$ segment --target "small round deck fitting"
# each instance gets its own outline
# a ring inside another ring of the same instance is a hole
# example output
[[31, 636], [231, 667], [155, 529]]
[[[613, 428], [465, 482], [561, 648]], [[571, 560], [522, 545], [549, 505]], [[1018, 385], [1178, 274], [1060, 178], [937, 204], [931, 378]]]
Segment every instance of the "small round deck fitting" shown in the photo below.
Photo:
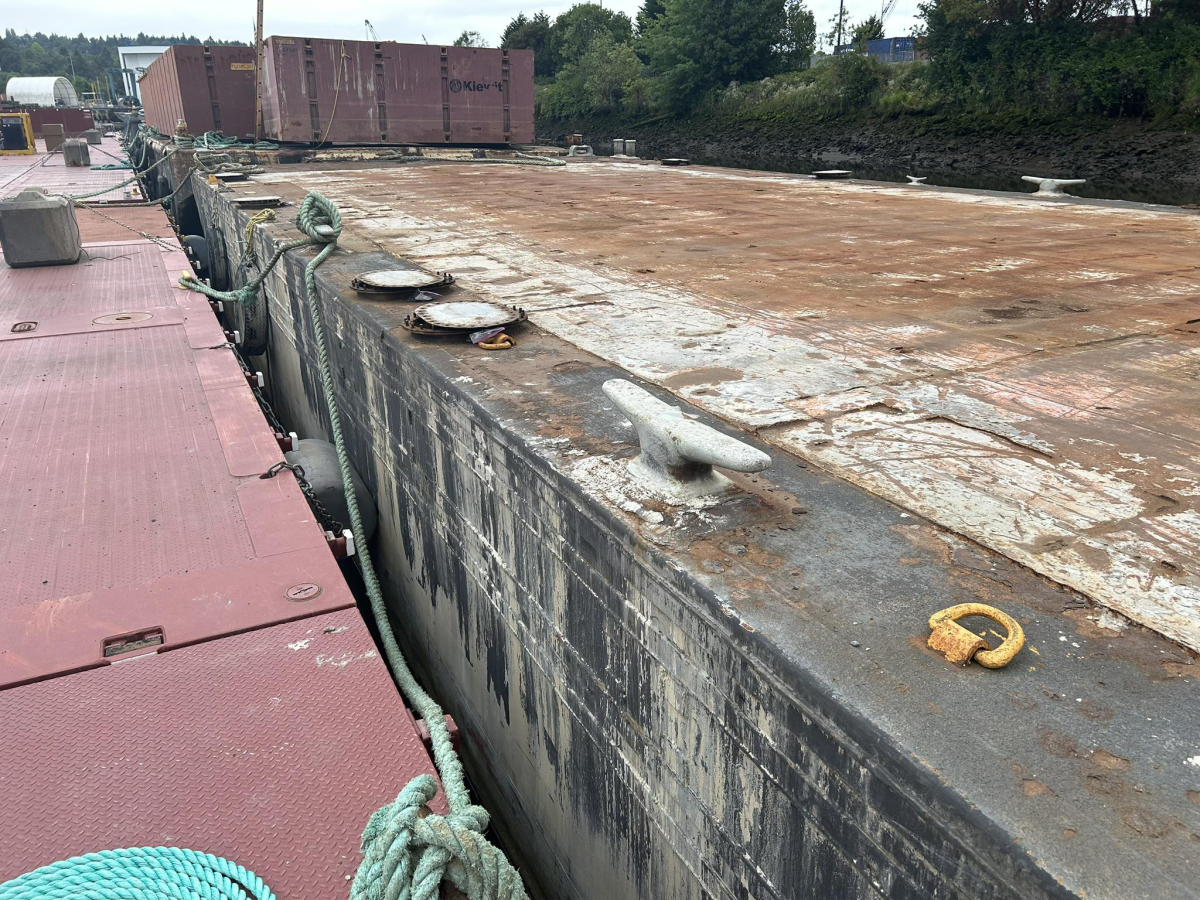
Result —
[[122, 324], [145, 321], [153, 318], [153, 314], [147, 312], [137, 311], [132, 312], [122, 312], [103, 315], [93, 319], [93, 323], [99, 325]]
[[[943, 653], [950, 662], [965, 666], [973, 659], [981, 665], [990, 668], [1001, 668], [1007, 665], [1024, 646], [1024, 633], [1019, 623], [1009, 615], [989, 605], [978, 603], [963, 603], [944, 609], [934, 614], [928, 622], [932, 633], [928, 640], [928, 647]], [[984, 639], [958, 624], [956, 620], [969, 616], [983, 616], [996, 622], [1006, 628], [1007, 636], [994, 651]]]
[[299, 583], [289, 587], [285, 592], [286, 599], [293, 602], [304, 602], [313, 599], [322, 593], [322, 589], [317, 583]]

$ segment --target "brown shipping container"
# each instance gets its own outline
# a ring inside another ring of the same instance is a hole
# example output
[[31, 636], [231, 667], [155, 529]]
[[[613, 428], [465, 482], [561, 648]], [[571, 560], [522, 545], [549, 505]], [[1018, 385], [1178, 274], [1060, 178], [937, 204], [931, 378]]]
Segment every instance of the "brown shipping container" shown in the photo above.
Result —
[[29, 112], [35, 137], [44, 137], [43, 126], [47, 124], [61, 124], [66, 137], [76, 137], [84, 131], [95, 127], [93, 114], [90, 109], [75, 107], [56, 107], [24, 106], [20, 110]]
[[272, 36], [267, 39], [263, 96], [264, 132], [269, 139], [291, 142], [349, 144], [407, 143], [428, 144], [489, 144], [532, 143], [534, 139], [533, 51], [417, 45], [396, 43]]
[[229, 136], [253, 137], [255, 125], [255, 64], [253, 47], [174, 45], [148, 67], [137, 83], [143, 101], [145, 122], [165, 133], [173, 133], [180, 118], [186, 122], [190, 133], [200, 135], [208, 131], [219, 131]]

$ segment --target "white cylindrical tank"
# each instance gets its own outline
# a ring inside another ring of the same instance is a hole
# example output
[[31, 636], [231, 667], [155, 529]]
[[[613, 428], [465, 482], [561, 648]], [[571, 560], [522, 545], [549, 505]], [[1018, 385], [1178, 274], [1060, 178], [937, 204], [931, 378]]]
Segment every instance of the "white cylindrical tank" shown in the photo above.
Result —
[[8, 99], [19, 103], [50, 107], [56, 106], [79, 107], [79, 100], [74, 88], [67, 78], [59, 76], [45, 77], [13, 77], [8, 80], [5, 92]]

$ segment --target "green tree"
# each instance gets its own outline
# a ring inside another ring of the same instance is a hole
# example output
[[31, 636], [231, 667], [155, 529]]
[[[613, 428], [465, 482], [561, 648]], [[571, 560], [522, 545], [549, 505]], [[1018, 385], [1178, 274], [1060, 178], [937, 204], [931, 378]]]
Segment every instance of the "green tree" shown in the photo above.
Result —
[[850, 43], [857, 47], [868, 41], [883, 38], [883, 23], [878, 15], [872, 15], [855, 25], [850, 32]]
[[483, 39], [479, 32], [464, 30], [454, 41], [454, 46], [461, 47], [481, 47], [485, 46]]
[[664, 0], [646, 0], [636, 16], [636, 25], [638, 34], [644, 34], [653, 22], [663, 15], [665, 11], [665, 5]]
[[783, 0], [666, 0], [664, 14], [655, 20], [642, 38], [642, 47], [654, 72], [660, 75], [664, 98], [674, 110], [687, 109], [710, 91], [724, 87], [733, 81], [756, 81], [769, 74], [777, 58], [776, 52], [783, 40], [786, 21]]
[[500, 46], [507, 49], [527, 49], [534, 51], [535, 76], [541, 78], [553, 77], [556, 70], [554, 58], [550, 45], [551, 23], [549, 16], [544, 12], [539, 12], [528, 18], [522, 13], [515, 17], [502, 33]]
[[641, 78], [642, 64], [631, 44], [617, 44], [609, 33], [601, 33], [595, 38], [585, 54], [581, 63], [588, 92], [599, 108], [611, 110], [616, 108], [629, 92], [636, 90], [636, 82]]
[[616, 42], [608, 32], [599, 32], [579, 61], [565, 64], [552, 83], [541, 89], [539, 107], [542, 113], [561, 119], [601, 112], [613, 112], [621, 108], [638, 109], [644, 101], [645, 89], [641, 62], [630, 44]]
[[632, 40], [632, 22], [626, 14], [612, 11], [596, 3], [587, 2], [576, 5], [556, 18], [551, 30], [551, 47], [556, 71], [565, 65], [579, 62], [598, 35], [605, 33], [612, 37], [615, 44], [630, 44]]
[[816, 29], [814, 13], [804, 5], [803, 0], [785, 0], [785, 23], [780, 48], [780, 71], [795, 71], [807, 69], [816, 47]]

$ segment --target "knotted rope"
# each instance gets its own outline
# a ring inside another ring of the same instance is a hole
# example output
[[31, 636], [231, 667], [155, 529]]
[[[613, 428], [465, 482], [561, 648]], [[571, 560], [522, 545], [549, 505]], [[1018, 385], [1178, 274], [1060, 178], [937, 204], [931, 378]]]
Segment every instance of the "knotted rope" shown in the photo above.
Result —
[[364, 860], [352, 884], [351, 900], [435, 900], [439, 883], [447, 878], [474, 900], [528, 900], [519, 875], [499, 850], [483, 836], [489, 821], [487, 812], [471, 802], [460, 760], [454, 749], [442, 709], [415, 678], [397, 642], [368, 546], [351, 474], [352, 470], [343, 430], [315, 277], [316, 270], [335, 249], [343, 225], [336, 205], [315, 191], [304, 199], [295, 223], [306, 237], [281, 244], [262, 273], [238, 292], [219, 292], [190, 277], [180, 281], [181, 285], [219, 300], [256, 301], [259, 286], [285, 251], [309, 244], [323, 244], [322, 249], [305, 267], [306, 296], [314, 333], [318, 368], [330, 423], [330, 432], [337, 454], [358, 563], [387, 660], [401, 692], [425, 723], [430, 733], [433, 756], [450, 811], [446, 817], [430, 812], [427, 805], [437, 792], [437, 781], [427, 774], [414, 778], [393, 801], [373, 814], [361, 838]]
[[[402, 693], [425, 722], [431, 737], [433, 755], [450, 811], [445, 817], [427, 807], [438, 791], [438, 780], [426, 773], [413, 778], [393, 801], [372, 814], [361, 837], [363, 859], [351, 886], [350, 900], [437, 900], [440, 882], [448, 879], [472, 900], [529, 900], [519, 875], [501, 852], [484, 837], [490, 819], [485, 809], [471, 803], [463, 772], [440, 707], [416, 680], [397, 643], [368, 547], [352, 479], [315, 279], [316, 270], [335, 249], [343, 224], [335, 204], [314, 191], [303, 200], [295, 223], [305, 237], [282, 244], [262, 273], [251, 284], [236, 292], [217, 292], [193, 278], [181, 279], [180, 285], [218, 299], [242, 302], [255, 298], [262, 281], [286, 251], [311, 244], [322, 248], [305, 267], [306, 291], [318, 355], [318, 367], [340, 468], [351, 526], [358, 551], [356, 555], [386, 656]], [[57, 862], [0, 885], [0, 900], [158, 900], [275, 900], [270, 891], [256, 874], [228, 860], [188, 849], [155, 847], [109, 850]]]

